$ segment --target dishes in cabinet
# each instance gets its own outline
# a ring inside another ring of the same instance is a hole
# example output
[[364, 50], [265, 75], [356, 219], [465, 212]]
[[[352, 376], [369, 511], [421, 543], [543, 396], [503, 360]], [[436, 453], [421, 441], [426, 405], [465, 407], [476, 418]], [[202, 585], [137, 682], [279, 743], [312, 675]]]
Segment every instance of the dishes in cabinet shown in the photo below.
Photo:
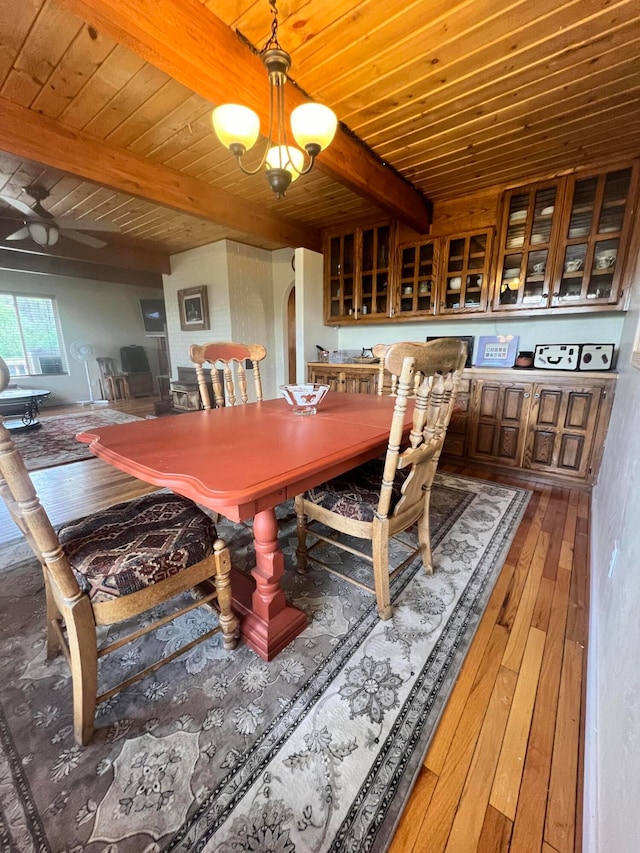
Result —
[[459, 276], [458, 276], [448, 279], [448, 288], [451, 290], [460, 290], [462, 282], [462, 278]]
[[527, 217], [527, 210], [516, 210], [510, 214], [509, 218], [509, 222], [512, 223], [524, 222]]
[[510, 279], [519, 277], [520, 273], [520, 268], [511, 268], [504, 270], [503, 274], [503, 278], [507, 279], [508, 278]]
[[518, 236], [509, 237], [506, 242], [506, 248], [513, 248], [520, 247], [524, 245], [524, 235]]
[[550, 206], [544, 207], [540, 212], [541, 217], [542, 216], [550, 216], [553, 214], [554, 210], [554, 206], [552, 205]]
[[614, 266], [617, 258], [617, 253], [615, 249], [610, 249], [595, 254], [595, 265], [597, 269], [606, 269]]
[[576, 272], [582, 270], [583, 262], [581, 258], [573, 258], [565, 261], [565, 272]]

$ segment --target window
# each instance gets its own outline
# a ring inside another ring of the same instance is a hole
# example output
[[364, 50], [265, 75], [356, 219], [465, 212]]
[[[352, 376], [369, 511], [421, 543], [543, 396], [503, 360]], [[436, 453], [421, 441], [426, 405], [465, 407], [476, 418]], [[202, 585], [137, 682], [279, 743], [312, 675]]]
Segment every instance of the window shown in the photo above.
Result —
[[55, 299], [50, 297], [25, 295], [0, 292], [0, 355], [6, 362], [12, 376], [21, 376], [63, 374], [68, 372], [68, 364], [63, 344], [61, 329]]

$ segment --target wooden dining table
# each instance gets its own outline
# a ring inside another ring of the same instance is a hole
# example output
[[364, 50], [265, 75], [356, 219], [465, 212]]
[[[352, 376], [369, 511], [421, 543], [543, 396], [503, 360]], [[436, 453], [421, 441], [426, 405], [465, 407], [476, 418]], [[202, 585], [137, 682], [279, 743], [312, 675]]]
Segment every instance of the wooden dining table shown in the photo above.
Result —
[[[264, 659], [271, 660], [307, 626], [305, 613], [288, 603], [279, 583], [284, 571], [284, 557], [278, 543], [278, 525], [274, 508], [288, 499], [382, 453], [386, 448], [395, 398], [330, 392], [315, 415], [295, 415], [284, 399], [97, 427], [76, 435], [98, 458], [148, 483], [167, 488], [237, 522], [253, 519], [256, 564], [250, 576], [232, 569], [233, 606], [240, 619], [242, 639]], [[413, 405], [408, 406], [405, 425], [410, 429]]]

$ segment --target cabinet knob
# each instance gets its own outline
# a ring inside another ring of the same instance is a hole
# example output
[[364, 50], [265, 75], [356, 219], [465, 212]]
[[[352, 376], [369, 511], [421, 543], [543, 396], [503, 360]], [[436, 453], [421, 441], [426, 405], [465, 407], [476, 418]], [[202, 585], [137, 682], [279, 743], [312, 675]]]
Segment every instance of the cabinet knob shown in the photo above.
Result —
[[[545, 299], [548, 298], [548, 292], [543, 292], [541, 297]], [[558, 294], [553, 294], [556, 295]]]
[[539, 399], [541, 395], [538, 393], [537, 392], [534, 396], [535, 399]]
[[530, 397], [530, 394], [528, 393], [524, 393], [523, 396], [525, 399]]

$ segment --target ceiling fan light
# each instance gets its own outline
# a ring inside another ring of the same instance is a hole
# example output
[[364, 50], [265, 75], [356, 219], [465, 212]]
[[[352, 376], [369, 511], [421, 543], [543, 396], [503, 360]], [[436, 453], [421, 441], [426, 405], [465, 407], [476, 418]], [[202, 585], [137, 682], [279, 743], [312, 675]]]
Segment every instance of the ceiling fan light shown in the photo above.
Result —
[[29, 222], [27, 225], [30, 237], [39, 245], [45, 247], [49, 247], [53, 246], [58, 242], [59, 236], [59, 231], [55, 224], [42, 222]]
[[289, 146], [280, 145], [270, 148], [266, 157], [266, 163], [267, 169], [283, 169], [287, 171], [291, 174], [291, 181], [296, 180], [304, 167], [304, 154], [299, 149]]
[[253, 146], [258, 138], [260, 127], [260, 121], [258, 116], [254, 111], [247, 107], [235, 104], [223, 104], [214, 109], [212, 115], [213, 128], [218, 138], [223, 145], [233, 151], [233, 146], [242, 146], [242, 154]]
[[291, 126], [294, 137], [299, 146], [305, 150], [309, 146], [317, 146], [319, 151], [325, 149], [332, 141], [335, 135], [337, 127], [337, 117], [331, 109], [321, 104], [309, 102], [296, 107], [291, 114]]

